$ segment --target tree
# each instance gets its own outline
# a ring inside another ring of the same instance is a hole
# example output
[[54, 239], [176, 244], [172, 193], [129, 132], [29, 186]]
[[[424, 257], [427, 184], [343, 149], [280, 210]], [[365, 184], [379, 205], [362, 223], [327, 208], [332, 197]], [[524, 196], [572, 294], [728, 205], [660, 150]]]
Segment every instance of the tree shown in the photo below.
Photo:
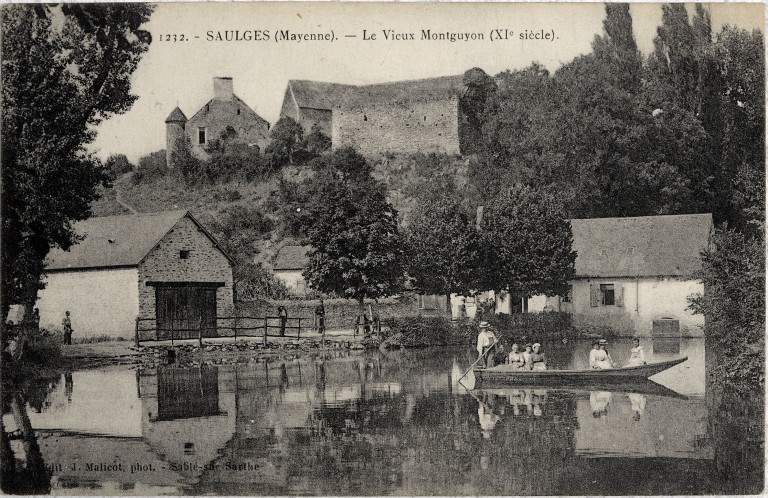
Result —
[[568, 282], [575, 276], [574, 266], [576, 254], [572, 249], [572, 235], [570, 223], [564, 216], [561, 208], [552, 196], [526, 186], [515, 186], [485, 208], [480, 225], [480, 241], [482, 248], [482, 266], [485, 270], [481, 277], [481, 288], [497, 291], [505, 290], [516, 296], [527, 297], [540, 294], [549, 296], [566, 294]]
[[124, 154], [113, 154], [108, 157], [104, 164], [105, 169], [106, 169], [111, 180], [113, 181], [124, 174], [134, 171], [134, 167]]
[[404, 273], [402, 262], [402, 250], [398, 227], [398, 213], [386, 200], [384, 187], [370, 176], [371, 168], [366, 159], [350, 148], [343, 148], [331, 154], [328, 160], [329, 168], [318, 174], [316, 194], [311, 207], [312, 219], [308, 241], [313, 248], [310, 252], [308, 264], [303, 274], [312, 287], [322, 292], [334, 294], [358, 301], [364, 314], [364, 299], [388, 296], [400, 291]]
[[332, 143], [330, 137], [323, 133], [318, 123], [314, 123], [309, 133], [305, 138], [302, 147], [307, 150], [308, 153], [314, 156], [317, 156], [325, 152], [331, 148]]
[[266, 149], [267, 154], [272, 154], [279, 165], [290, 164], [294, 164], [294, 154], [299, 148], [303, 140], [303, 129], [301, 125], [291, 118], [287, 116], [282, 116], [274, 126], [270, 134], [270, 142]]
[[43, 261], [52, 245], [67, 249], [77, 241], [72, 223], [90, 216], [89, 203], [97, 198], [98, 186], [108, 181], [100, 162], [83, 148], [95, 138], [95, 126], [111, 115], [125, 113], [137, 98], [130, 93], [130, 77], [151, 41], [151, 34], [141, 28], [149, 19], [153, 7], [147, 4], [98, 4], [22, 5], [6, 5], [2, 10], [2, 232], [3, 316], [7, 315], [9, 303], [24, 303], [29, 317], [42, 284]]
[[461, 205], [460, 199], [447, 187], [443, 192], [443, 196], [437, 198], [431, 203], [420, 203], [413, 214], [413, 219], [404, 236], [406, 251], [406, 267], [408, 275], [413, 279], [416, 287], [424, 293], [445, 295], [448, 309], [450, 313], [450, 297], [452, 293], [467, 294], [476, 288], [479, 258], [479, 246], [474, 217], [468, 215]]

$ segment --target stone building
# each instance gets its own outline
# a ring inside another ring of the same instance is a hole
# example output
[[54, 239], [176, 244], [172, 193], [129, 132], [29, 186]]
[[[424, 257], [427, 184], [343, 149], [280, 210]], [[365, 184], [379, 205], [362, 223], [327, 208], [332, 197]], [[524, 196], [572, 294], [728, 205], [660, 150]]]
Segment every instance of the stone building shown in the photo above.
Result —
[[[358, 86], [302, 80], [289, 80], [283, 99], [281, 115], [290, 117], [302, 125], [306, 134], [315, 123], [330, 137], [334, 148], [351, 145], [364, 154], [391, 152], [403, 153], [432, 152], [451, 154], [469, 154], [476, 152], [479, 128], [470, 115], [470, 100], [476, 96], [480, 81], [492, 81], [479, 69], [473, 69], [462, 75]], [[476, 78], [477, 73], [487, 79]]]
[[194, 155], [201, 159], [207, 159], [214, 143], [226, 136], [227, 144], [236, 144], [243, 147], [258, 147], [263, 153], [268, 143], [269, 123], [261, 117], [233, 92], [233, 81], [231, 77], [214, 77], [213, 82], [214, 97], [189, 119], [177, 106], [166, 119], [166, 162], [171, 167], [171, 156], [178, 140], [185, 135], [189, 138]]
[[217, 317], [230, 316], [233, 306], [233, 261], [210, 234], [188, 211], [165, 212], [92, 218], [75, 224], [75, 231], [85, 239], [68, 250], [52, 249], [46, 262], [45, 279], [46, 287], [40, 291], [38, 305], [41, 316], [41, 326], [51, 329], [60, 328], [65, 311], [70, 310], [75, 339], [106, 335], [117, 338], [133, 338], [136, 317], [142, 318], [142, 329], [158, 329], [169, 337], [173, 330], [174, 337], [195, 336], [201, 328], [206, 336], [216, 336]]

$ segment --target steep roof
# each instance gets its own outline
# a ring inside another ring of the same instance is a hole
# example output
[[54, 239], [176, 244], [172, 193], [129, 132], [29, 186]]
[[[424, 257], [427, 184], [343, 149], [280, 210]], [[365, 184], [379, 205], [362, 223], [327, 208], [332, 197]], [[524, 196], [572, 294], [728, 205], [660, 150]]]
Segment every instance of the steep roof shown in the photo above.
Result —
[[178, 106], [177, 106], [165, 120], [166, 123], [171, 122], [186, 122], [187, 118]]
[[304, 269], [308, 260], [307, 253], [311, 248], [311, 246], [287, 245], [280, 249], [277, 255], [274, 267], [274, 271], [300, 270]]
[[349, 85], [303, 80], [290, 80], [289, 84], [299, 108], [330, 109], [336, 106], [352, 106], [362, 104], [404, 102], [416, 100], [424, 100], [441, 99], [461, 96], [464, 91], [463, 75], [455, 75], [423, 79], [392, 82], [367, 85]]
[[85, 238], [67, 251], [57, 248], [51, 250], [46, 260], [46, 271], [57, 271], [111, 267], [127, 267], [138, 266], [144, 258], [184, 216], [188, 216], [214, 243], [230, 261], [234, 262], [219, 244], [186, 209], [163, 212], [97, 217], [78, 222], [74, 226], [75, 232]]
[[[229, 101], [212, 98], [195, 113], [188, 121], [194, 121], [209, 112], [211, 107], [219, 105], [226, 105]], [[240, 98], [236, 95], [233, 94], [233, 101], [240, 104], [243, 108], [245, 113], [259, 121], [263, 123], [268, 123], [265, 119], [260, 116], [252, 109]]]
[[573, 248], [577, 253], [576, 266], [576, 277], [632, 277], [655, 276], [689, 276], [700, 267], [700, 252], [708, 247], [713, 223], [711, 214], [695, 214], [618, 218], [580, 219], [571, 220], [574, 241]]

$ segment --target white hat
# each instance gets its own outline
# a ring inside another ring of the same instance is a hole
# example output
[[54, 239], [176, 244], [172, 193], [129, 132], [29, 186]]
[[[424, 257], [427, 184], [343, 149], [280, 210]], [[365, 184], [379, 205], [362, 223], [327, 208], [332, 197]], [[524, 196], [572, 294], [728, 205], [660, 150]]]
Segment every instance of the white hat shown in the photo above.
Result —
[[487, 328], [489, 327], [489, 323], [486, 321], [481, 321], [479, 325], [480, 328]]

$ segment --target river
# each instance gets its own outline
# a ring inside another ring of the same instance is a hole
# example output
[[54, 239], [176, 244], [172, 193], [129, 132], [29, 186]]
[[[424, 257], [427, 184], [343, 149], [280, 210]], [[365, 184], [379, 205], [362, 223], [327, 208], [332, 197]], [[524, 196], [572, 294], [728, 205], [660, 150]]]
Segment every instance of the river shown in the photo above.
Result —
[[[755, 413], [762, 414], [762, 399], [747, 407], [726, 406], [711, 391], [706, 382], [704, 341], [696, 338], [654, 343], [643, 341], [649, 362], [686, 355], [689, 360], [652, 378], [660, 387], [645, 392], [539, 388], [469, 390], [457, 380], [474, 359], [472, 350], [439, 348], [391, 352], [336, 352], [314, 357], [268, 362], [255, 360], [219, 365], [170, 365], [147, 368], [123, 366], [77, 371], [42, 381], [25, 391], [27, 412], [46, 466], [51, 472], [51, 491], [56, 494], [87, 494], [426, 495], [533, 495], [700, 494], [761, 491], [762, 473], [749, 474], [753, 481], [734, 483], [746, 460], [762, 468], [763, 423], [748, 422]], [[544, 344], [552, 368], [585, 367], [590, 346], [585, 340]], [[615, 360], [627, 359], [631, 341], [619, 339], [609, 346]], [[14, 418], [6, 412], [2, 421], [9, 431], [14, 427]], [[13, 440], [14, 450], [22, 454], [20, 441]]]

